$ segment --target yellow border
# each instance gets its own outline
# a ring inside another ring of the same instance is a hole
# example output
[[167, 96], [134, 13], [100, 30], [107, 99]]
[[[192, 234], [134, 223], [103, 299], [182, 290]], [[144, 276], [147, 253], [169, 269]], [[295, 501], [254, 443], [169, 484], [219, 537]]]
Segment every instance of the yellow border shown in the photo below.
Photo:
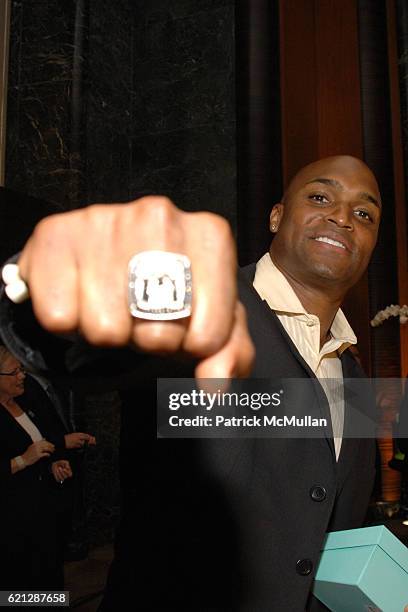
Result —
[[4, 185], [5, 157], [6, 131], [7, 101], [7, 85], [8, 63], [9, 35], [11, 0], [0, 0], [0, 185]]

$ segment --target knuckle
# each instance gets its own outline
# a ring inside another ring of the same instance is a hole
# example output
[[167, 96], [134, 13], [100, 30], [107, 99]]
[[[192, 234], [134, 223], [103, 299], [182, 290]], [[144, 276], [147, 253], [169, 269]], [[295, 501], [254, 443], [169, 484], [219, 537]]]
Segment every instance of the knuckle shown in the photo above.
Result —
[[138, 227], [143, 228], [143, 236], [147, 244], [151, 244], [150, 248], [165, 248], [169, 245], [174, 245], [180, 237], [181, 226], [181, 220], [185, 217], [186, 213], [178, 209], [168, 197], [164, 196], [147, 196], [128, 204], [112, 206], [117, 212], [111, 224], [113, 237], [119, 235], [128, 236], [130, 228]]
[[59, 219], [60, 215], [55, 214], [46, 217], [39, 221], [35, 227], [34, 234], [39, 235], [46, 235], [56, 227], [58, 227], [59, 223]]
[[108, 228], [115, 218], [119, 209], [123, 208], [124, 205], [93, 204], [88, 206], [82, 210], [73, 212], [73, 214], [77, 215], [78, 219], [83, 218], [84, 220], [84, 225], [86, 228], [98, 226], [104, 228]]
[[186, 213], [177, 208], [168, 198], [163, 196], [150, 199], [143, 203], [142, 215], [142, 220], [149, 226], [154, 229], [155, 235], [165, 246], [168, 242], [172, 242], [172, 238], [177, 234], [180, 229], [180, 225], [181, 219], [185, 217]]
[[146, 196], [132, 202], [136, 209], [146, 208], [146, 210], [154, 210], [158, 212], [162, 211], [166, 212], [176, 210], [174, 203], [168, 197], [164, 195], [156, 195], [152, 196]]
[[217, 214], [213, 213], [209, 213], [209, 217], [212, 224], [220, 235], [228, 239], [232, 238], [232, 232], [231, 227], [228, 221], [223, 217]]
[[153, 222], [158, 229], [165, 227], [174, 221], [175, 217], [180, 214], [184, 214], [173, 203], [170, 199], [165, 196], [149, 196], [135, 202], [132, 209], [135, 214]]
[[189, 228], [189, 234], [193, 237], [196, 249], [200, 249], [204, 253], [211, 252], [222, 264], [229, 271], [235, 270], [236, 264], [236, 251], [235, 242], [230, 225], [227, 220], [213, 213], [191, 213], [192, 217], [194, 221]]
[[33, 238], [37, 241], [43, 244], [50, 245], [60, 242], [65, 239], [67, 227], [67, 219], [74, 213], [60, 213], [48, 216], [41, 220], [36, 226], [33, 233]]
[[223, 217], [215, 213], [203, 212], [190, 213], [198, 223], [204, 233], [208, 232], [210, 234], [216, 236], [219, 242], [224, 243], [233, 244], [233, 236], [231, 227], [228, 221]]

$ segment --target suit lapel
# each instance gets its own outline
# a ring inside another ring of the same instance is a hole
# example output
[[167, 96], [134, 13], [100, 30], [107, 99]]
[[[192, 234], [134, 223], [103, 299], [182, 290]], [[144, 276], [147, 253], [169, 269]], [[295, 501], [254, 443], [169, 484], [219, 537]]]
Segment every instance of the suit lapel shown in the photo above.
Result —
[[353, 357], [345, 350], [341, 356], [343, 374], [343, 378], [346, 382], [344, 386], [344, 399], [345, 409], [343, 439], [338, 464], [338, 486], [341, 487], [354, 463], [357, 452], [360, 445], [360, 439], [351, 437], [353, 432], [355, 418], [364, 400], [360, 395], [356, 397], [355, 388], [351, 388], [347, 383], [347, 379], [360, 378], [362, 373], [358, 370], [357, 365]]

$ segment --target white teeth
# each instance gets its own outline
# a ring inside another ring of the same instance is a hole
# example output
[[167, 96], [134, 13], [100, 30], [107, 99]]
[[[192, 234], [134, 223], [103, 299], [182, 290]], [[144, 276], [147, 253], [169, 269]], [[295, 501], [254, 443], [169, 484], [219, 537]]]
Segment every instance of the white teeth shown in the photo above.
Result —
[[345, 246], [341, 243], [324, 236], [319, 237], [315, 238], [315, 240], [327, 243], [345, 249]]

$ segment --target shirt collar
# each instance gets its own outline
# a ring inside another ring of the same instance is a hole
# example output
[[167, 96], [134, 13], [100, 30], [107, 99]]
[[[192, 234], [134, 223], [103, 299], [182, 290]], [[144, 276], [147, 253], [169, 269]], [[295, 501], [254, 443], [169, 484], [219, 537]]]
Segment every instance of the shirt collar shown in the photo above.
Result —
[[[314, 316], [306, 311], [287, 279], [272, 261], [269, 253], [267, 253], [256, 263], [256, 270], [253, 285], [260, 297], [266, 301], [271, 309], [280, 313], [290, 315], [304, 315], [308, 317]], [[343, 351], [349, 344], [357, 344], [357, 339], [342, 310], [338, 309], [330, 330], [332, 338], [348, 345], [342, 346]]]

